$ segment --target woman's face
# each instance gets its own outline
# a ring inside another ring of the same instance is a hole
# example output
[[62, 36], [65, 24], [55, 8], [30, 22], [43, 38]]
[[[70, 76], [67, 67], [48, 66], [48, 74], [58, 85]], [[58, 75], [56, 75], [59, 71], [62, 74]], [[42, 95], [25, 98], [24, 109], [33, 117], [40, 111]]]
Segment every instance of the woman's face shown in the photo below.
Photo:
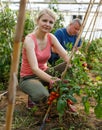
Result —
[[40, 31], [47, 33], [51, 32], [51, 31], [53, 28], [55, 21], [53, 18], [54, 17], [49, 16], [51, 15], [45, 14], [44, 15], [43, 14], [37, 22], [38, 26], [38, 29], [40, 29]]

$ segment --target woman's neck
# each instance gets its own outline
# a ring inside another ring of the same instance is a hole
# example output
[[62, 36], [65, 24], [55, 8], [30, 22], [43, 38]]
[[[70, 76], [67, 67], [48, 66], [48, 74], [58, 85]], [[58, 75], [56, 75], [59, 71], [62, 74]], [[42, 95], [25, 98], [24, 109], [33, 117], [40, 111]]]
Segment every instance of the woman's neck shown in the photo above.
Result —
[[38, 29], [34, 31], [35, 36], [39, 39], [43, 40], [45, 37], [46, 33], [44, 33], [40, 31]]

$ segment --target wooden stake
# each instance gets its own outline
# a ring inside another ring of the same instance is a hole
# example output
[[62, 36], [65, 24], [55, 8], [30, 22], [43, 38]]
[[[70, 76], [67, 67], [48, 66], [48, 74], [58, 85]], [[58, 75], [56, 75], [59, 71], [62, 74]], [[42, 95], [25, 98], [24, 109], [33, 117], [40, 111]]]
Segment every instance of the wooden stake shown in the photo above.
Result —
[[[92, 35], [92, 32], [94, 32], [94, 29], [96, 21], [98, 16], [99, 10], [101, 6], [102, 0], [100, 0], [100, 1], [96, 9], [96, 11], [90, 23], [92, 24], [93, 21], [92, 29], [89, 37], [89, 39], [85, 50], [86, 54], [87, 52], [92, 40], [93, 40], [94, 35]], [[90, 27], [90, 26], [89, 25], [89, 27]]]
[[12, 58], [11, 62], [11, 66], [10, 75], [8, 89], [8, 105], [6, 115], [6, 125], [5, 130], [11, 130], [12, 121], [14, 108], [15, 104], [16, 91], [16, 87], [18, 84], [17, 76], [18, 72], [19, 61], [20, 53], [20, 43], [23, 31], [24, 25], [25, 14], [26, 0], [20, 0], [20, 6], [19, 11], [17, 24], [16, 29], [14, 41], [13, 50]]

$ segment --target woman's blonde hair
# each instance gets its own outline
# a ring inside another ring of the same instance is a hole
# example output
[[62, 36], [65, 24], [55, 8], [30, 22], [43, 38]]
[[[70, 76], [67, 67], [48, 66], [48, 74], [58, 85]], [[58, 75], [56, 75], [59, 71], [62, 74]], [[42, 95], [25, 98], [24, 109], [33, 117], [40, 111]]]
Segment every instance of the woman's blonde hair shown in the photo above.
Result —
[[50, 9], [46, 8], [42, 10], [41, 9], [36, 18], [36, 21], [40, 19], [43, 15], [48, 14], [50, 16], [56, 21], [57, 18], [55, 12]]

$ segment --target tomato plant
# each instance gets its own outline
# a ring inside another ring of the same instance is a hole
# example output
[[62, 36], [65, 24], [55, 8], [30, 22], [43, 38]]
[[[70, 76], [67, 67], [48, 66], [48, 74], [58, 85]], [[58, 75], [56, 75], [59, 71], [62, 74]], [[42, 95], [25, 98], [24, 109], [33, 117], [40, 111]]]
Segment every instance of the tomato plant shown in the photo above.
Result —
[[[67, 109], [70, 110], [69, 104], [72, 105], [75, 103], [77, 103], [76, 94], [82, 97], [82, 101], [81, 101], [83, 104], [85, 112], [89, 114], [91, 106], [90, 98], [93, 98], [95, 100], [96, 104], [94, 107], [94, 112], [96, 115], [96, 117], [101, 118], [102, 116], [101, 110], [102, 104], [102, 99], [101, 80], [102, 80], [101, 75], [96, 77], [96, 81], [92, 80], [90, 76], [89, 75], [90, 71], [87, 64], [87, 59], [86, 55], [82, 52], [80, 54], [80, 52], [75, 54], [71, 62], [72, 66], [72, 67], [68, 69], [65, 76], [63, 80], [58, 82], [57, 90], [56, 87], [53, 88], [55, 92], [58, 92], [59, 96], [57, 99], [57, 110], [59, 114], [59, 115], [61, 118]], [[74, 112], [74, 109], [71, 110]]]
[[6, 6], [6, 9], [5, 7], [2, 11], [1, 9], [0, 18], [0, 90], [8, 88], [7, 87], [7, 86], [9, 75], [11, 61], [12, 53], [12, 47], [13, 39], [14, 35], [13, 35], [15, 30], [16, 18], [15, 19], [16, 15], [15, 12], [10, 10], [8, 6]]

